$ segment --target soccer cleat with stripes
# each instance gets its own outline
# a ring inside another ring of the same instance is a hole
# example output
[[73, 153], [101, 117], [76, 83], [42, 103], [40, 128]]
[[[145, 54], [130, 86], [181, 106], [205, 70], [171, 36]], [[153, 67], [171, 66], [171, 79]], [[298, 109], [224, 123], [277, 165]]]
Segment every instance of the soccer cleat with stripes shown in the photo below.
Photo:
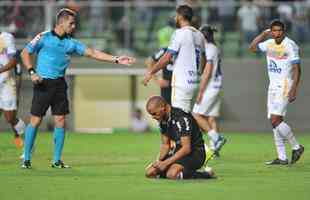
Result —
[[31, 161], [30, 160], [27, 160], [23, 161], [23, 162], [21, 166], [22, 169], [31, 169], [32, 168], [31, 163]]
[[265, 162], [266, 165], [288, 165], [288, 160], [286, 159], [287, 160], [282, 160], [278, 158], [275, 159], [270, 161]]
[[64, 168], [72, 168], [68, 165], [64, 164], [64, 162], [60, 160], [59, 160], [56, 162], [51, 164], [51, 167], [54, 168], [61, 168], [59, 169]]
[[297, 162], [300, 158], [304, 151], [304, 146], [300, 145], [300, 148], [296, 150], [292, 150], [292, 155], [291, 164], [293, 164]]

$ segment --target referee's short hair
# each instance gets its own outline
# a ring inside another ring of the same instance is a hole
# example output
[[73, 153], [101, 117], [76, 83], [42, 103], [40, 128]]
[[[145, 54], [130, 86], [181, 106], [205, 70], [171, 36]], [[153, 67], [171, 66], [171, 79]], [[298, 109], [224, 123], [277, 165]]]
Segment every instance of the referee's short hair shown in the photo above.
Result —
[[183, 16], [183, 18], [190, 22], [191, 22], [193, 15], [193, 10], [190, 6], [186, 5], [181, 5], [177, 7], [176, 11], [179, 15]]
[[66, 19], [70, 16], [76, 17], [74, 16], [76, 16], [76, 12], [75, 11], [68, 8], [63, 8], [59, 10], [56, 16], [56, 20], [57, 24], [61, 19]]

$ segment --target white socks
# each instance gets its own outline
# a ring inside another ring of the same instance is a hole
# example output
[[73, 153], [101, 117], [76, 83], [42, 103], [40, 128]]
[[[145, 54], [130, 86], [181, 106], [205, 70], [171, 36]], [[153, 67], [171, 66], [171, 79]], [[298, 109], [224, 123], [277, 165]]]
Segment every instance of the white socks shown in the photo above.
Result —
[[24, 132], [26, 126], [23, 120], [19, 119], [18, 118], [18, 122], [14, 127], [14, 128], [16, 131], [18, 135], [22, 135]]
[[284, 121], [280, 123], [275, 129], [280, 133], [283, 138], [287, 140], [293, 150], [296, 150], [300, 148], [300, 146], [295, 137], [289, 125], [288, 124], [287, 125]]
[[219, 134], [213, 129], [209, 131], [208, 130], [208, 135], [210, 139], [210, 143], [208, 144], [210, 144], [210, 148], [213, 150], [215, 150], [215, 144], [218, 140], [219, 138]]
[[277, 130], [278, 129], [273, 129], [274, 137], [274, 139], [275, 143], [278, 156], [279, 159], [282, 160], [286, 160], [287, 158], [285, 148], [285, 140]]

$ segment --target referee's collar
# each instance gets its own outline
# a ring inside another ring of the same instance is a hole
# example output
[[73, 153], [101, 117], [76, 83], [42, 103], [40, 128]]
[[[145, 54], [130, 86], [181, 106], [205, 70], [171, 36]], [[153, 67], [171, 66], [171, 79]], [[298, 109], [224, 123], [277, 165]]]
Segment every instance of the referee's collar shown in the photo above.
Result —
[[67, 38], [69, 37], [67, 36], [69, 35], [65, 34], [61, 36], [57, 34], [54, 30], [51, 31], [52, 35], [53, 35], [57, 37], [61, 40]]

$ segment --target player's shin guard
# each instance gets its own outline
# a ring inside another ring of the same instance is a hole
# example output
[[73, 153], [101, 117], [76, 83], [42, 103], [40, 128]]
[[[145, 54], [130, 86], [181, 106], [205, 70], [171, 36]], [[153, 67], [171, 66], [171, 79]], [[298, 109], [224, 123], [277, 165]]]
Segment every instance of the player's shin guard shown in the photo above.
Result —
[[285, 147], [284, 139], [277, 129], [273, 129], [274, 137], [275, 144], [278, 156], [279, 159], [282, 160], [286, 160], [287, 158], [286, 154]]
[[300, 146], [295, 137], [289, 125], [288, 124], [287, 125], [284, 121], [280, 123], [276, 128], [281, 134], [284, 138], [288, 140], [289, 144], [290, 144], [292, 149], [295, 150], [299, 149]]
[[61, 160], [62, 151], [63, 149], [65, 136], [65, 132], [64, 128], [59, 128], [55, 127], [54, 132], [54, 162], [56, 162], [60, 160]]
[[24, 160], [31, 160], [31, 153], [33, 152], [31, 152], [36, 136], [37, 132], [37, 128], [34, 127], [30, 124], [28, 124], [27, 129], [26, 127], [24, 146], [24, 151], [25, 155], [24, 156]]
[[14, 128], [18, 135], [22, 135], [24, 133], [26, 125], [25, 124], [23, 120], [19, 119], [18, 120], [18, 121], [16, 125], [15, 124]]

